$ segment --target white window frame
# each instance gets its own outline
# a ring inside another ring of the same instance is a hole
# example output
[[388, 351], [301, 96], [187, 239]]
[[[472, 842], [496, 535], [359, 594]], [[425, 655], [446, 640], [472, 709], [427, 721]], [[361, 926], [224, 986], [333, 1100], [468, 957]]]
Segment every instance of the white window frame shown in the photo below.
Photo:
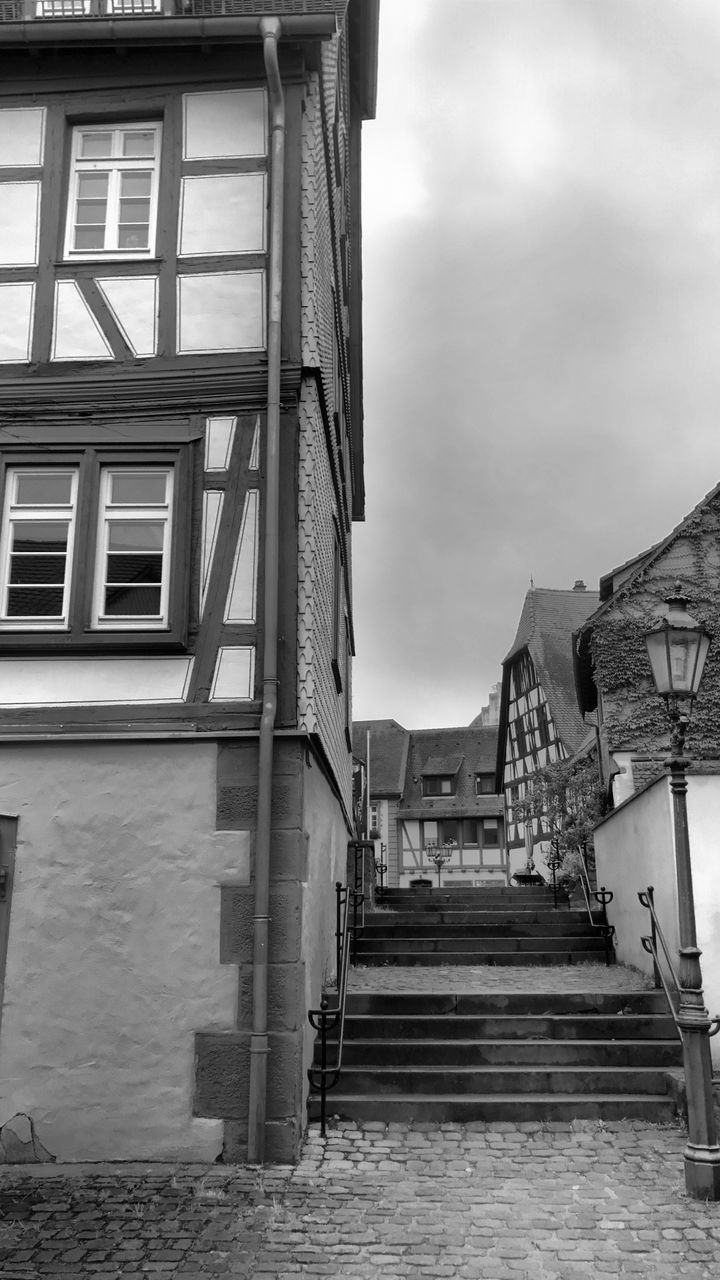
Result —
[[[93, 630], [129, 631], [167, 629], [169, 624], [170, 586], [175, 479], [173, 466], [166, 464], [143, 464], [139, 462], [131, 465], [102, 465], [100, 473], [100, 486], [91, 626]], [[105, 615], [102, 611], [105, 587], [105, 574], [109, 528], [114, 519], [125, 523], [149, 521], [163, 523], [162, 574], [160, 589], [160, 609], [158, 615]], [[111, 504], [110, 476], [118, 474], [146, 474], [150, 472], [161, 473], [167, 478], [165, 503], [140, 505]]]
[[[77, 521], [79, 467], [71, 465], [45, 466], [18, 466], [8, 468], [6, 475], [6, 487], [0, 539], [0, 568], [1, 582], [0, 605], [0, 630], [5, 631], [52, 631], [67, 630], [69, 626], [70, 598], [74, 559], [75, 534]], [[27, 522], [68, 521], [68, 532], [62, 606], [60, 615], [47, 616], [37, 615], [9, 616], [7, 611], [10, 586], [10, 568], [12, 548], [12, 532], [15, 522]], [[32, 506], [19, 505], [17, 501], [18, 477], [29, 474], [36, 475], [63, 474], [72, 476], [71, 499], [68, 504], [52, 504]]]
[[[80, 125], [73, 127], [64, 255], [66, 260], [146, 259], [154, 257], [157, 227], [158, 195], [162, 136], [162, 125], [157, 121], [128, 121]], [[108, 173], [108, 192], [104, 248], [91, 250], [75, 249], [73, 245], [79, 177], [88, 173]], [[151, 174], [150, 217], [147, 248], [122, 248], [118, 246], [118, 234], [121, 176], [128, 172], [144, 172], [149, 170]], [[126, 132], [151, 131], [156, 139], [153, 157], [123, 157], [122, 152], [122, 137]], [[108, 133], [112, 134], [111, 155], [106, 158], [85, 159], [80, 156], [81, 138], [89, 133]]]

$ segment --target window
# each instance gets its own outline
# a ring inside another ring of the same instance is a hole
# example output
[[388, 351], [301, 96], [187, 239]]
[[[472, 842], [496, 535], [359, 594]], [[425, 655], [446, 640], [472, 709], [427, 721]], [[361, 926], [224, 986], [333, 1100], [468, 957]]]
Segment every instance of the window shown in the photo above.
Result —
[[160, 627], [167, 624], [170, 531], [172, 508], [172, 468], [139, 468], [102, 468], [92, 626], [97, 627]]
[[499, 825], [497, 820], [488, 819], [484, 819], [482, 824], [483, 832], [483, 847], [496, 847], [500, 844], [499, 833]]
[[76, 519], [78, 476], [77, 469], [39, 470], [12, 469], [8, 474], [6, 506], [2, 534], [3, 593], [1, 617], [4, 625], [43, 627], [67, 626], [71, 570]]
[[454, 795], [454, 777], [450, 776], [431, 776], [422, 778], [422, 788], [424, 796], [447, 796]]
[[91, 450], [55, 465], [14, 465], [6, 467], [0, 554], [0, 633], [53, 634], [54, 640], [96, 642], [102, 633], [108, 633], [106, 642], [123, 632], [124, 643], [132, 637], [179, 642], [184, 610], [180, 585], [179, 506], [181, 475], [186, 473], [181, 450], [129, 460], [104, 459]]
[[133, 123], [124, 125], [77, 126], [73, 131], [68, 216], [65, 253], [68, 258], [94, 258], [111, 256], [148, 257], [154, 254], [161, 129], [160, 123]]
[[479, 773], [475, 775], [476, 791], [476, 795], [486, 795], [495, 794], [495, 779], [493, 773], [483, 774]]

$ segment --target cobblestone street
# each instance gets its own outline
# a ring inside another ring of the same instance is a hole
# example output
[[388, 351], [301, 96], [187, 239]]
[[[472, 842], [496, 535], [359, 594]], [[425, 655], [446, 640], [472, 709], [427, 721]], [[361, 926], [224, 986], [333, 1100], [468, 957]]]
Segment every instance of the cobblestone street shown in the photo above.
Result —
[[427, 1277], [431, 1280], [576, 1280], [593, 1275], [640, 1276], [661, 1280], [715, 1278], [720, 1267], [720, 1207], [687, 1200], [683, 1186], [682, 1153], [685, 1135], [676, 1127], [655, 1127], [637, 1122], [603, 1125], [589, 1121], [572, 1124], [337, 1126], [323, 1143], [315, 1129], [309, 1133], [299, 1166], [265, 1169], [182, 1166], [110, 1166], [7, 1168], [0, 1179], [0, 1274], [4, 1280], [51, 1280], [52, 1276], [86, 1280], [117, 1280], [121, 1277], [251, 1277], [255, 1280], [326, 1277], [349, 1280]]

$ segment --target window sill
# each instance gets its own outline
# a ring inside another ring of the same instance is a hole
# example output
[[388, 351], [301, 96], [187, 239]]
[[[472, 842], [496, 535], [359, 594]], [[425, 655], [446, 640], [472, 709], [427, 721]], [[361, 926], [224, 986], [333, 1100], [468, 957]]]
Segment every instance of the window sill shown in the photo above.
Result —
[[186, 652], [188, 647], [184, 636], [169, 631], [88, 632], [77, 634], [57, 632], [14, 632], [0, 632], [0, 655], [72, 654], [125, 653], [175, 653]]

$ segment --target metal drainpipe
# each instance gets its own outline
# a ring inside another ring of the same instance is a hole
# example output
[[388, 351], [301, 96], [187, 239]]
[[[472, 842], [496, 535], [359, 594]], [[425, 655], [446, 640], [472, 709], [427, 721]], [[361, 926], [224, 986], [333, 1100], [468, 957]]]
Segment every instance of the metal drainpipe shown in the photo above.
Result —
[[268, 324], [267, 343], [268, 361], [265, 535], [264, 637], [263, 652], [263, 704], [259, 740], [258, 793], [255, 854], [255, 895], [253, 949], [253, 1024], [251, 1033], [248, 1120], [248, 1162], [255, 1164], [264, 1163], [268, 1040], [267, 1024], [269, 899], [272, 798], [273, 743], [277, 703], [278, 580], [279, 566], [279, 469], [283, 221], [284, 204], [285, 106], [278, 60], [278, 43], [282, 28], [278, 17], [264, 17], [259, 21], [270, 101], [271, 148], [269, 261], [268, 266]]

